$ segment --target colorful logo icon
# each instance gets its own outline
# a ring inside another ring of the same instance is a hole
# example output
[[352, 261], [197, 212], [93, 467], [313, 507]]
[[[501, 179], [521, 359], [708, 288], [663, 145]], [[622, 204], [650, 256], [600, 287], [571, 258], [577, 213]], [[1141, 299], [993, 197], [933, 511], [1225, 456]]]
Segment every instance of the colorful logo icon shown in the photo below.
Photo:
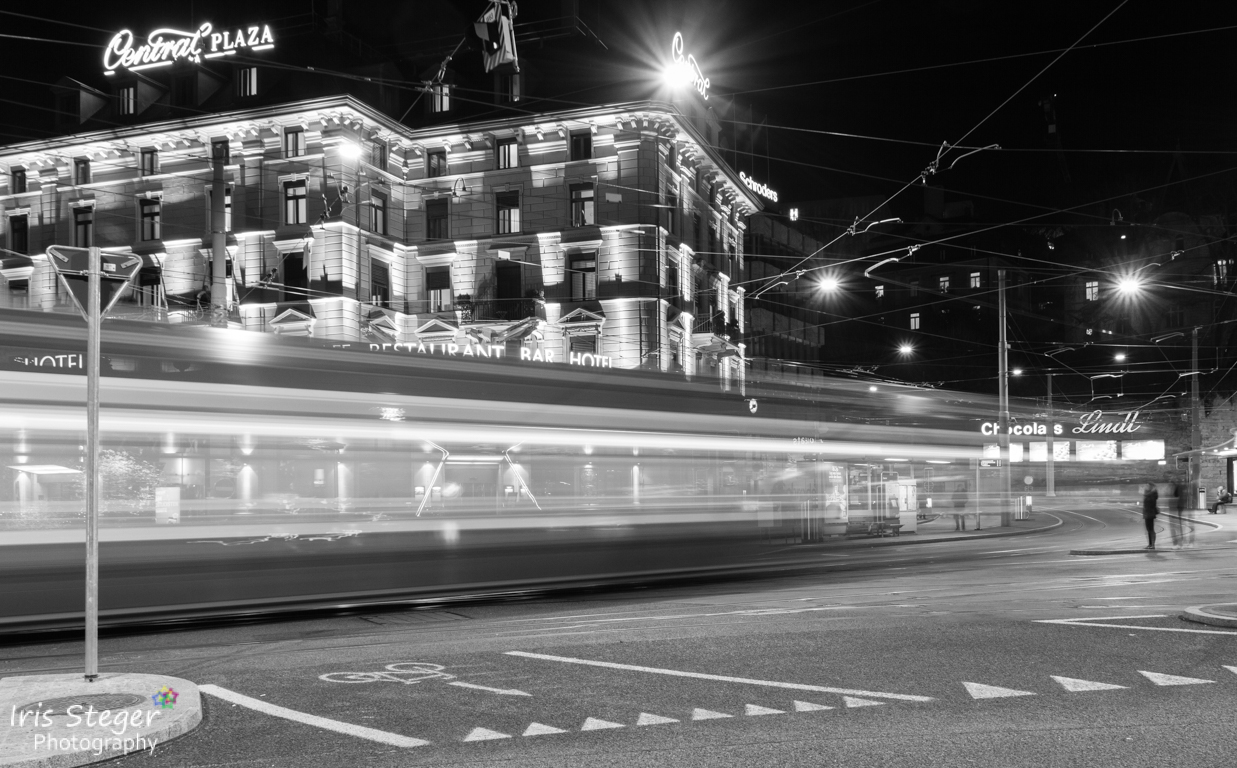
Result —
[[151, 697], [155, 706], [164, 709], [173, 709], [179, 694], [169, 687], [165, 686]]

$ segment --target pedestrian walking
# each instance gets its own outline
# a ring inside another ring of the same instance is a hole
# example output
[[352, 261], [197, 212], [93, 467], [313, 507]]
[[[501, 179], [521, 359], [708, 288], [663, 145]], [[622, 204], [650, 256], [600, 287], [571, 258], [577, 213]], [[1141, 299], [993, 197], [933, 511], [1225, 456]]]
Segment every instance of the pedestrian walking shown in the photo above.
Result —
[[955, 523], [955, 530], [966, 530], [965, 510], [969, 494], [965, 483], [959, 483], [956, 488], [952, 499], [955, 510], [953, 514]]
[[1216, 502], [1210, 507], [1209, 514], [1218, 514], [1218, 508], [1222, 505], [1226, 505], [1233, 502], [1232, 495], [1222, 486], [1218, 488]]
[[1176, 549], [1181, 547], [1183, 540], [1183, 519], [1186, 499], [1188, 495], [1188, 488], [1181, 481], [1174, 481], [1172, 493], [1175, 500], [1176, 516], [1170, 515], [1169, 527], [1173, 545]]
[[1158, 491], [1154, 483], [1148, 482], [1145, 487], [1143, 499], [1143, 515], [1148, 538], [1147, 550], [1154, 550], [1156, 537], [1155, 526], [1155, 519], [1158, 514]]

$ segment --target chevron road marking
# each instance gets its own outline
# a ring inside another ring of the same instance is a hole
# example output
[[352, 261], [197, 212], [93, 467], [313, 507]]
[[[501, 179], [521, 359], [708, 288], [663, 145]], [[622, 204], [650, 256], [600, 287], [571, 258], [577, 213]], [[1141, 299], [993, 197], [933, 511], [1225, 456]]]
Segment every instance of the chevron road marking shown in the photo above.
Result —
[[1208, 630], [1162, 627], [1154, 627], [1137, 625], [1096, 623], [1113, 620], [1128, 620], [1154, 618], [1166, 618], [1165, 614], [1149, 615], [1065, 619], [1047, 620], [1035, 620], [1034, 623], [1054, 624], [1072, 626], [1109, 628], [1132, 629], [1147, 631], [1155, 631], [1189, 633], [1224, 635], [1237, 635], [1237, 631]]

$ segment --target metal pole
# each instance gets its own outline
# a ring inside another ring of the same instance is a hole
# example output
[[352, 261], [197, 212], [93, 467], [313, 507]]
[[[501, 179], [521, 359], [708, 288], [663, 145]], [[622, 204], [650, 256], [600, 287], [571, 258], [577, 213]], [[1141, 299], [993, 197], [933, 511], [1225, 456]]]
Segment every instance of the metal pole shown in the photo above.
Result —
[[1052, 373], [1047, 373], [1047, 427], [1046, 446], [1047, 450], [1046, 463], [1046, 496], [1055, 498], [1054, 455], [1054, 440], [1053, 431], [1055, 426], [1053, 408], [1053, 400]]
[[227, 192], [224, 171], [224, 149], [227, 145], [221, 142], [212, 145], [213, 182], [211, 200], [212, 262], [211, 305], [210, 326], [226, 328], [228, 317], [228, 304], [226, 276], [226, 211], [225, 207]]
[[[1192, 332], [1191, 387], [1191, 450], [1196, 451], [1201, 448], [1201, 429], [1199, 387], [1198, 334], [1199, 328], [1195, 327]], [[1190, 509], [1196, 508], [1198, 494], [1197, 490], [1201, 481], [1201, 456], [1196, 453], [1191, 453], [1189, 460], [1189, 481], [1188, 485], [1192, 498], [1190, 502]]]
[[1006, 284], [1006, 273], [1004, 269], [998, 269], [999, 318], [999, 424], [998, 441], [1000, 448], [1001, 472], [1001, 526], [1011, 525], [1010, 516], [1011, 468], [1009, 464], [1010, 457], [1009, 438], [1010, 418], [1008, 384]]
[[100, 495], [98, 469], [99, 457], [99, 388], [101, 301], [100, 289], [101, 273], [101, 250], [91, 246], [88, 254], [87, 361], [87, 420], [86, 463], [87, 499], [86, 532], [85, 680], [92, 683], [98, 676], [98, 520]]

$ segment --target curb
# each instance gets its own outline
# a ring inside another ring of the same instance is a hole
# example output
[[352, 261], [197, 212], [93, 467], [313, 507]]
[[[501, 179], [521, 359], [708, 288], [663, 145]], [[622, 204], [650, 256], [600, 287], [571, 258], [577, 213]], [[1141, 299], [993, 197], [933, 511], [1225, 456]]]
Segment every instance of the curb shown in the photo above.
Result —
[[[0, 679], [0, 710], [10, 710], [11, 716], [31, 704], [47, 713], [39, 718], [33, 716], [19, 724], [10, 722], [7, 728], [0, 729], [0, 768], [67, 768], [101, 762], [148, 750], [153, 755], [158, 746], [191, 732], [202, 721], [202, 699], [197, 685], [184, 679], [159, 675], [120, 673], [103, 674], [93, 683], [86, 682], [81, 674], [67, 674], [17, 676]], [[174, 709], [155, 709], [151, 696], [167, 686], [177, 693]], [[109, 724], [91, 726], [86, 715], [91, 712], [108, 713]], [[133, 725], [112, 719], [119, 715], [132, 715]], [[46, 745], [51, 738], [63, 742], [53, 749]], [[101, 698], [111, 696], [111, 703]]]
[[1231, 614], [1221, 614], [1215, 613], [1210, 609], [1228, 608], [1237, 610], [1237, 604], [1230, 603], [1228, 604], [1217, 604], [1189, 607], [1181, 614], [1180, 618], [1189, 621], [1215, 626], [1230, 628], [1237, 628], [1237, 615]]

